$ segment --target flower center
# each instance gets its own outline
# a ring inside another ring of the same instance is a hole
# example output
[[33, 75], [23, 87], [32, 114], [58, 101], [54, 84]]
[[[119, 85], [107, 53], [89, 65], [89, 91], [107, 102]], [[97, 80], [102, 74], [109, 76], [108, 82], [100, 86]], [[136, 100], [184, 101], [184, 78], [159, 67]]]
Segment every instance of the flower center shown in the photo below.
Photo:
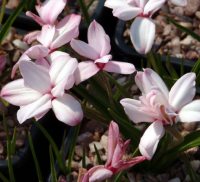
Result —
[[168, 112], [164, 105], [161, 105], [160, 107], [160, 111], [162, 119], [163, 124], [166, 125], [170, 125], [168, 124], [172, 125], [177, 122], [177, 115], [174, 111], [168, 110]]
[[103, 68], [104, 68], [106, 64], [104, 63], [96, 63], [97, 67], [101, 70], [103, 70]]

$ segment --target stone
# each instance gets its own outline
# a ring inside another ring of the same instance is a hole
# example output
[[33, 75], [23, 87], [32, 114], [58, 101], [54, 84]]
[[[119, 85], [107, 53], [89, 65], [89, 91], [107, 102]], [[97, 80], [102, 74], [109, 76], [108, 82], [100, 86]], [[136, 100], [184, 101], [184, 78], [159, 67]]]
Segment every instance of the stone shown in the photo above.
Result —
[[195, 172], [196, 171], [199, 169], [200, 165], [200, 161], [198, 160], [194, 160], [190, 162], [191, 166]]
[[83, 147], [80, 145], [76, 145], [75, 148], [75, 154], [79, 156], [79, 157], [83, 157]]
[[183, 123], [182, 124], [183, 128], [187, 131], [193, 131], [197, 128], [198, 124], [194, 122], [193, 123], [187, 122]]
[[100, 143], [107, 152], [108, 142], [108, 136], [104, 135], [102, 135], [100, 142]]
[[100, 142], [95, 142], [95, 141], [91, 143], [90, 142], [89, 147], [91, 152], [94, 153], [95, 151], [94, 144], [96, 146], [97, 150], [102, 150], [103, 148], [103, 147]]
[[185, 8], [185, 15], [191, 16], [192, 15], [198, 10], [200, 5], [200, 1], [198, 0], [187, 0], [187, 6]]
[[16, 39], [15, 40], [14, 39], [12, 43], [14, 44], [15, 48], [16, 47], [23, 50], [27, 50], [29, 47], [27, 43], [20, 41], [22, 40]]
[[181, 41], [180, 40], [180, 44], [185, 45], [190, 45], [195, 41], [194, 38], [189, 35]]
[[199, 20], [200, 18], [200, 11], [197, 11], [195, 14], [195, 15]]
[[93, 134], [90, 132], [85, 132], [81, 134], [80, 134], [77, 139], [77, 143], [80, 144], [88, 144], [93, 141]]
[[176, 178], [171, 179], [167, 182], [181, 182], [180, 178], [176, 177]]

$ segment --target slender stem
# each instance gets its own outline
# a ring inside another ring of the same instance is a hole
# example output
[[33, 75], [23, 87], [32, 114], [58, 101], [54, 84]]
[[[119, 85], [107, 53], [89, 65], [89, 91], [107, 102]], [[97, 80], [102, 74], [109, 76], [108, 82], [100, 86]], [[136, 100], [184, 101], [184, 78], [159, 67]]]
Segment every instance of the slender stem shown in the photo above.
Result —
[[5, 10], [6, 2], [7, 4], [6, 0], [3, 0], [1, 5], [0, 16], [0, 24], [2, 24], [2, 22]]
[[78, 0], [78, 2], [84, 17], [87, 25], [88, 27], [90, 23], [90, 18], [88, 13], [87, 8], [85, 4], [84, 0]]
[[176, 138], [178, 143], [180, 143], [185, 139], [183, 137], [179, 132], [175, 126], [171, 127], [171, 126], [166, 127], [166, 129]]

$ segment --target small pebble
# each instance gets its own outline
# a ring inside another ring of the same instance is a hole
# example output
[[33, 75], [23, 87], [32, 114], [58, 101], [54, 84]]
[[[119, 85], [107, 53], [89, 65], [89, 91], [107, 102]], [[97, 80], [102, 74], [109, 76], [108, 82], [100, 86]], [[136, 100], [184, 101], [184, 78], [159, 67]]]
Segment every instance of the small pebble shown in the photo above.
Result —
[[176, 178], [171, 179], [167, 182], [181, 182], [180, 178], [176, 177]]

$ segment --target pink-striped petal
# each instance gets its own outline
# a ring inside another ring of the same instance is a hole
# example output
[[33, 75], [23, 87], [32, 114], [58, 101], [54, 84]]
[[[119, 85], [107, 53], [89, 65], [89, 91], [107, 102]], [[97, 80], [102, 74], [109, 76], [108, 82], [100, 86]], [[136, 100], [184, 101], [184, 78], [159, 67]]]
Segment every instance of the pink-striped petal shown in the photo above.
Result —
[[46, 47], [50, 47], [50, 46], [53, 41], [54, 36], [56, 32], [55, 26], [48, 25], [44, 25], [42, 28], [41, 32], [40, 33], [37, 37], [37, 39], [42, 45]]
[[109, 61], [105, 66], [103, 69], [104, 70], [110, 72], [118, 73], [123, 74], [131, 74], [136, 71], [135, 66], [132, 64], [123, 62], [113, 61]]
[[146, 130], [143, 135], [140, 141], [139, 146], [140, 153], [144, 156], [149, 160], [151, 160], [153, 156], [156, 151], [158, 144], [160, 140], [163, 136], [165, 132], [164, 129], [162, 122], [156, 121], [150, 125]]
[[200, 121], [200, 100], [196, 100], [186, 105], [182, 108], [178, 114], [179, 118], [180, 121], [183, 122], [195, 122]]
[[55, 22], [59, 14], [61, 13], [65, 6], [67, 2], [67, 0], [46, 0], [42, 5], [38, 5], [37, 4], [36, 9], [39, 15], [45, 24], [49, 24], [51, 25], [55, 24]]
[[149, 14], [151, 15], [161, 8], [164, 4], [166, 1], [167, 0], [149, 0], [145, 6], [144, 8], [144, 12], [142, 12], [146, 15], [150, 15]]
[[44, 67], [36, 64], [30, 61], [21, 61], [19, 64], [20, 71], [24, 80], [24, 85], [40, 92], [41, 93], [48, 93], [51, 88], [51, 82], [48, 70]]
[[106, 55], [110, 52], [111, 48], [110, 43], [110, 39], [108, 35], [105, 32], [102, 26], [94, 20], [90, 25], [88, 29], [88, 42], [91, 47], [92, 47], [99, 53], [100, 57], [102, 57]]
[[144, 72], [137, 72], [137, 74], [135, 78], [135, 81], [137, 85], [142, 92], [143, 94], [147, 94], [153, 89], [159, 88], [159, 89], [163, 95], [163, 98], [166, 100], [168, 100], [169, 93], [168, 89], [165, 84], [163, 80], [161, 78], [156, 72], [151, 69], [147, 68], [148, 69], [144, 69]]
[[99, 58], [99, 53], [92, 47], [88, 44], [82, 41], [73, 39], [70, 44], [73, 49], [79, 54], [82, 56], [83, 56], [90, 59], [95, 60], [98, 58]]
[[54, 97], [62, 96], [64, 93], [64, 89], [68, 89], [72, 88], [75, 82], [74, 73], [77, 68], [78, 64], [77, 60], [74, 58], [72, 58], [67, 55], [68, 56], [60, 56], [53, 62], [52, 63], [49, 73], [51, 78], [51, 82], [54, 86], [55, 85], [51, 92]]
[[28, 16], [31, 18], [40, 25], [42, 26], [46, 23], [41, 19], [42, 18], [33, 13], [29, 11], [27, 11], [26, 14]]
[[178, 79], [171, 89], [169, 93], [169, 104], [177, 111], [181, 109], [182, 107], [190, 102], [191, 102], [194, 97], [196, 92], [195, 83], [196, 76], [195, 73], [188, 73], [184, 75], [179, 79]]
[[29, 44], [31, 44], [35, 39], [36, 41], [38, 34], [39, 36], [40, 31], [35, 31], [31, 32], [25, 35], [23, 39], [23, 40]]
[[24, 82], [23, 79], [20, 79], [13, 81], [7, 84], [2, 88], [1, 93], [1, 97], [7, 101], [8, 102], [14, 105], [20, 106], [29, 104], [40, 98], [42, 95], [41, 93], [37, 91], [24, 86]]
[[53, 49], [55, 49], [62, 46], [62, 45], [66, 44], [72, 40], [74, 38], [78, 37], [79, 33], [79, 25], [81, 20], [81, 16], [80, 15], [70, 14], [72, 15], [67, 16], [60, 21], [56, 26], [57, 34], [52, 43], [50, 48]]
[[58, 120], [65, 123], [66, 124], [71, 125], [69, 126], [74, 126], [80, 123], [83, 117], [83, 112], [80, 104], [75, 98], [68, 94], [65, 94], [61, 97], [59, 97], [53, 100], [52, 103], [53, 110]]
[[117, 124], [113, 121], [112, 120], [109, 126], [108, 137], [108, 148], [107, 161], [105, 165], [105, 166], [109, 166], [111, 164], [114, 152], [117, 144], [119, 140], [119, 128]]
[[75, 74], [76, 85], [80, 84], [79, 83], [84, 81], [95, 75], [100, 69], [96, 66], [96, 64], [91, 61], [86, 61], [84, 62], [80, 62], [78, 65], [78, 67], [75, 73]]
[[141, 17], [136, 17], [136, 18], [133, 22], [131, 26], [130, 31], [131, 40], [136, 51], [142, 54], [146, 54], [151, 50], [155, 37], [155, 25], [153, 21], [149, 18]]
[[125, 111], [128, 116], [134, 123], [147, 122], [153, 122], [155, 119], [154, 115], [152, 114], [150, 110], [143, 110], [143, 108], [141, 108], [142, 104], [141, 105], [141, 101], [136, 100], [132, 99], [128, 99], [128, 98], [126, 99], [122, 99], [120, 102], [124, 108]]
[[105, 168], [100, 168], [102, 169], [97, 169], [97, 170], [93, 172], [89, 179], [89, 182], [92, 182], [103, 181], [109, 178], [113, 175], [113, 172]]
[[113, 9], [113, 15], [117, 17], [122, 20], [127, 21], [132, 19], [139, 15], [141, 12], [142, 14], [142, 8], [133, 6], [133, 4], [129, 2], [129, 4], [127, 0], [108, 0], [105, 2], [105, 6], [109, 8]]
[[28, 119], [29, 119], [36, 116], [40, 115], [44, 115], [42, 114], [45, 113], [49, 110], [50, 110], [51, 106], [51, 95], [50, 95], [47, 94], [43, 96], [37, 100], [32, 103], [29, 104], [24, 106], [21, 106], [17, 113], [17, 118], [20, 124], [21, 124]]

